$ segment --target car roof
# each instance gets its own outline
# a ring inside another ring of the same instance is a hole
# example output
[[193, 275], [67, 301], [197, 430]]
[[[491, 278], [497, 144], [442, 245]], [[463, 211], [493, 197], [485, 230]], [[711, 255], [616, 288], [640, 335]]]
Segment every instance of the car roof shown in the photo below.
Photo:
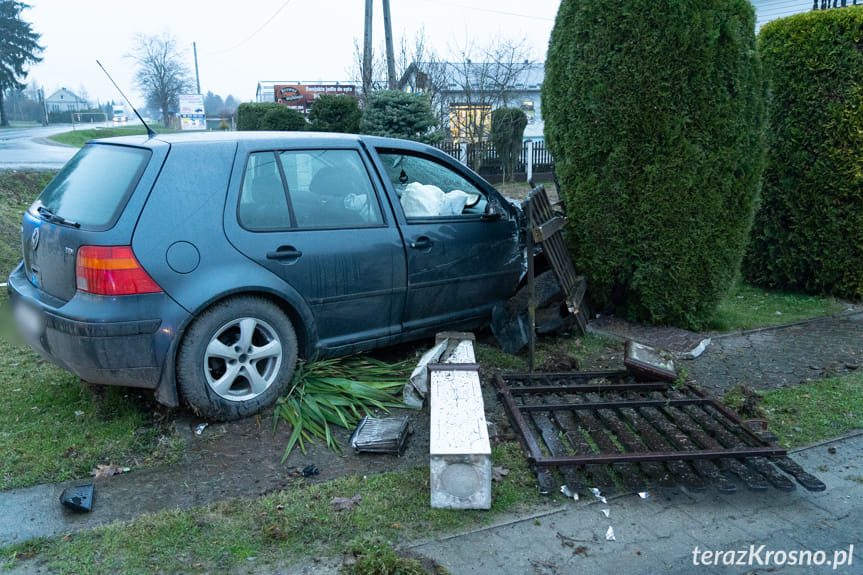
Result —
[[278, 131], [219, 131], [217, 132], [183, 132], [159, 134], [151, 138], [145, 135], [123, 136], [91, 140], [95, 143], [105, 143], [151, 147], [159, 142], [174, 145], [221, 142], [226, 143], [245, 143], [278, 146], [299, 147], [309, 145], [343, 145], [361, 142], [373, 147], [395, 147], [420, 151], [436, 150], [430, 146], [418, 142], [393, 138], [352, 134], [304, 131], [300, 132]]

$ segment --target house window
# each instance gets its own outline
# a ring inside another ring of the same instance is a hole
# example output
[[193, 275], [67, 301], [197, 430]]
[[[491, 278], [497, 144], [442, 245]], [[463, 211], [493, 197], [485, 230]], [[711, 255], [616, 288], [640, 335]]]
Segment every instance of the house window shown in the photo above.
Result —
[[449, 124], [452, 137], [457, 140], [467, 140], [474, 141], [482, 139], [485, 135], [489, 133], [491, 128], [491, 105], [479, 105], [451, 104], [449, 108]]

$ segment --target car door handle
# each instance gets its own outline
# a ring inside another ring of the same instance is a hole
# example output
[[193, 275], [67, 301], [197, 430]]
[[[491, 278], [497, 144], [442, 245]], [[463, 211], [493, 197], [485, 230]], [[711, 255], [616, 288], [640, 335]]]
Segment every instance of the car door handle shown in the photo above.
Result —
[[269, 251], [266, 255], [267, 259], [276, 260], [294, 261], [298, 259], [302, 256], [302, 252], [296, 249], [292, 246], [281, 246], [275, 251]]
[[431, 239], [425, 236], [421, 236], [415, 240], [410, 242], [410, 247], [414, 249], [423, 250], [428, 250], [432, 248], [433, 243]]

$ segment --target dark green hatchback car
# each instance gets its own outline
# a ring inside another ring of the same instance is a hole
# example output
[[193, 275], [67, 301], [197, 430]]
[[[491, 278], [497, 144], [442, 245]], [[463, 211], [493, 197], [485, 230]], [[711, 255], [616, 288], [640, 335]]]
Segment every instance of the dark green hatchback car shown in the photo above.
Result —
[[8, 280], [17, 323], [32, 347], [49, 360], [90, 382], [150, 388], [162, 404], [176, 406], [183, 397], [199, 414], [217, 420], [247, 416], [274, 402], [290, 381], [298, 358], [310, 360], [356, 352], [432, 335], [442, 329], [475, 327], [489, 321], [492, 308], [512, 295], [523, 273], [524, 249], [518, 236], [520, 212], [478, 175], [435, 148], [408, 141], [363, 136], [304, 133], [233, 132], [111, 138], [88, 143], [49, 184], [25, 214], [22, 228], [23, 260]]

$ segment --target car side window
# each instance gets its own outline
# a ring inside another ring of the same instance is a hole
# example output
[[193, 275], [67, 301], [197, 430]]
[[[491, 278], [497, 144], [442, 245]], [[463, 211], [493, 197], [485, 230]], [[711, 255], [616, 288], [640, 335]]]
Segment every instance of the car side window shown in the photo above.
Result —
[[483, 215], [489, 206], [486, 194], [461, 175], [446, 165], [430, 158], [397, 151], [379, 151], [379, 156], [383, 162], [385, 171], [397, 193], [406, 219], [443, 218], [459, 218]]
[[238, 216], [240, 223], [244, 228], [254, 231], [264, 231], [290, 228], [292, 224], [291, 212], [287, 200], [284, 186], [274, 152], [251, 153], [248, 159], [241, 189]]
[[345, 228], [378, 226], [384, 224], [378, 199], [361, 158], [356, 150], [293, 150], [280, 152], [279, 158], [288, 186], [289, 196], [298, 228]]

